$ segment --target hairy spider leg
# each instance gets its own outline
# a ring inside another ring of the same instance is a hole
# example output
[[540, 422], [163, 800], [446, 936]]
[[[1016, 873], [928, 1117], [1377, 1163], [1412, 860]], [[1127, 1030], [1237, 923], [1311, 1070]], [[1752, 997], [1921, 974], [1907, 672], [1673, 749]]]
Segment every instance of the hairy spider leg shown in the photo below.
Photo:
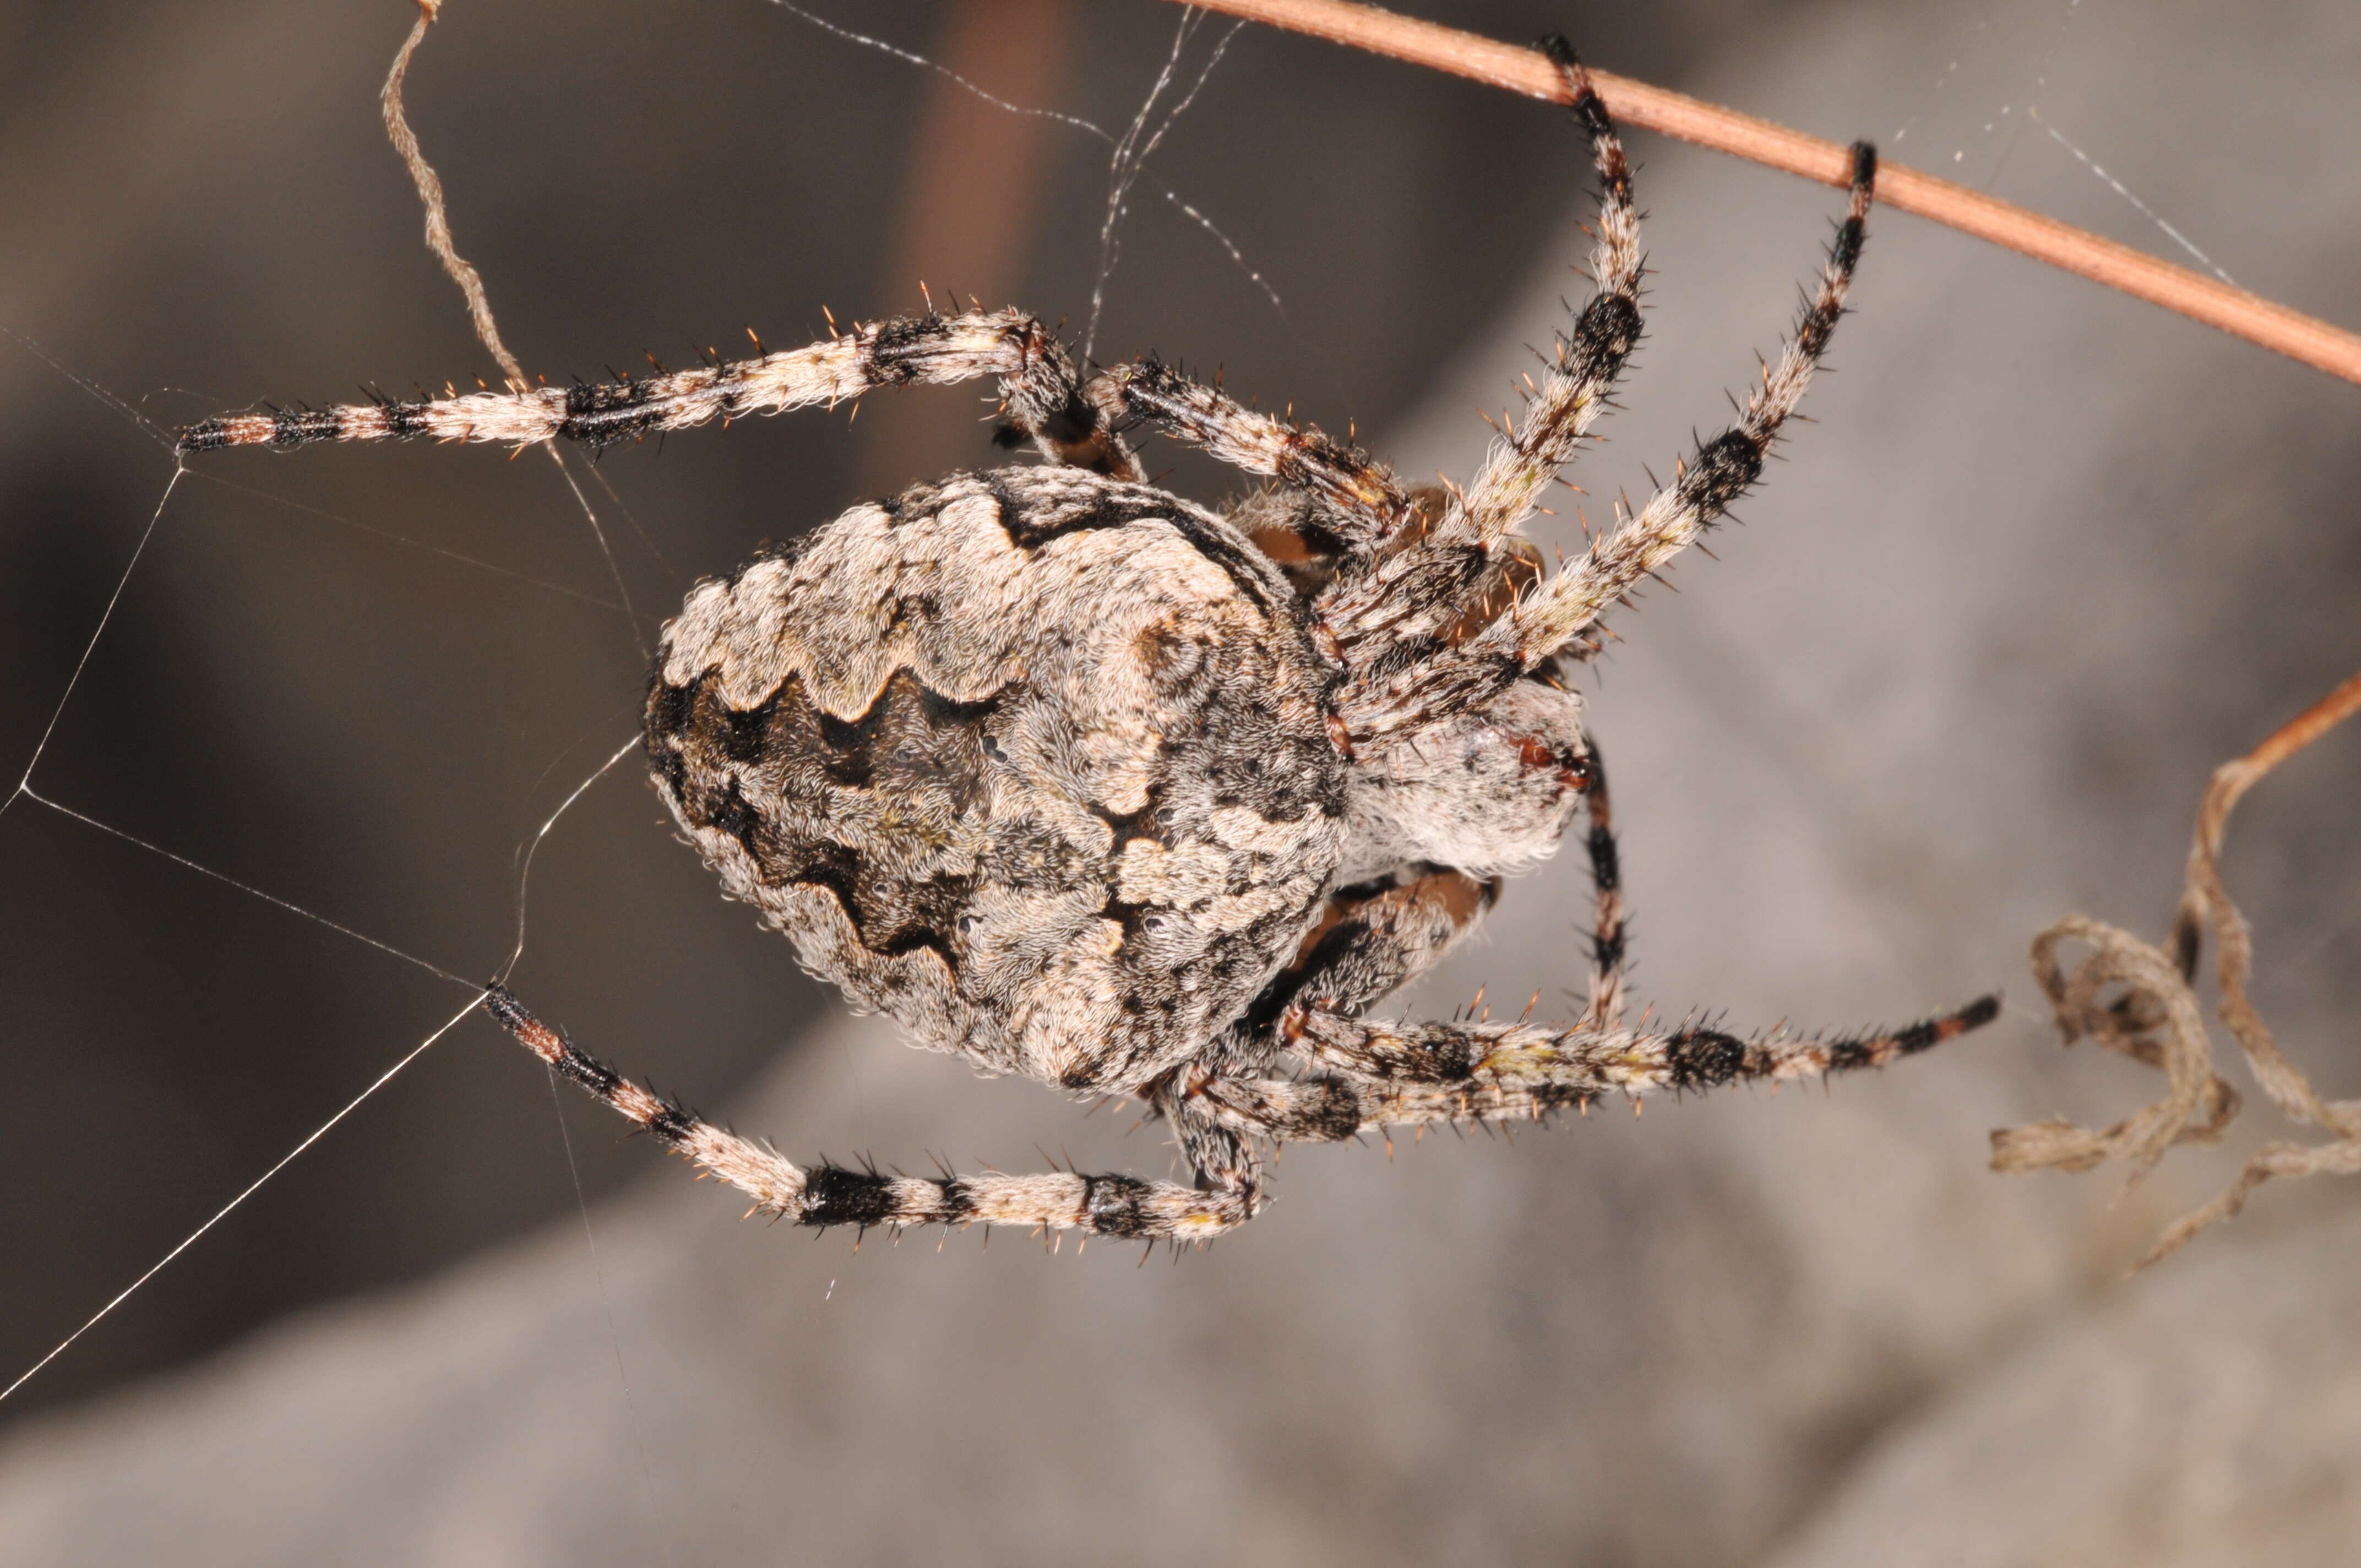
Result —
[[1576, 319], [1571, 334], [1555, 337], [1545, 375], [1513, 432], [1494, 444], [1484, 465], [1436, 531], [1437, 543], [1470, 542], [1488, 545], [1515, 530], [1532, 512], [1546, 488], [1572, 457], [1637, 345], [1642, 327], [1639, 296], [1643, 265], [1628, 160], [1615, 126], [1583, 65], [1565, 38], [1552, 34], [1540, 46], [1558, 67], [1569, 88], [1572, 117], [1588, 139], [1602, 186], [1596, 244], [1589, 262], [1595, 293]]
[[1586, 1007], [1577, 1026], [1586, 1029], [1613, 1030], [1620, 1025], [1626, 999], [1625, 964], [1628, 916], [1622, 892], [1620, 850], [1615, 834], [1607, 775], [1595, 737], [1588, 737], [1588, 775], [1584, 793], [1588, 827], [1586, 847], [1593, 881], [1595, 921], [1591, 937], [1592, 964]]
[[1774, 365], [1766, 365], [1738, 421], [1698, 448], [1670, 485], [1661, 488], [1625, 527], [1597, 541], [1577, 565], [1543, 586], [1510, 623], [1505, 617], [1497, 641], [1513, 649], [1526, 668], [1565, 648], [1603, 612], [1713, 525], [1757, 482], [1769, 450], [1799, 404], [1835, 330], [1864, 243], [1866, 221], [1873, 197], [1877, 154], [1870, 143], [1853, 144], [1850, 204], [1830, 245], [1817, 290], [1806, 302], [1793, 336]]
[[1482, 882], [1450, 868], [1409, 866], [1374, 883], [1332, 893], [1295, 958], [1209, 1048], [1148, 1088], [1146, 1097], [1202, 1181], [1240, 1193], [1249, 1217], [1263, 1207], [1263, 1163], [1256, 1140], [1331, 1141], [1349, 1135], [1361, 1118], [1359, 1099], [1324, 1083], [1299, 1088], [1257, 1078], [1277, 1067], [1289, 1047], [1278, 1025], [1297, 997], [1314, 996], [1327, 1008], [1357, 1013], [1425, 971], [1478, 923], [1499, 895], [1499, 881]]
[[[1587, 137], [1602, 185], [1596, 246], [1589, 262], [1595, 292], [1566, 334], [1556, 335], [1538, 386], [1530, 381], [1525, 414], [1494, 444], [1472, 484], [1452, 495], [1435, 523], [1367, 563], [1347, 563], [1318, 608], [1320, 622], [1347, 664], [1367, 666], [1413, 641], [1448, 632], [1473, 609], [1488, 624], [1537, 575], [1538, 554], [1515, 531], [1533, 511], [1599, 414], [1642, 334], [1640, 288], [1643, 267], [1628, 160], [1611, 119], [1572, 46], [1554, 34], [1540, 42], [1567, 82], [1574, 121]], [[1492, 592], [1505, 567], [1511, 575], [1507, 593]]]
[[1330, 1010], [1356, 1014], [1421, 976], [1478, 927], [1500, 894], [1500, 879], [1481, 880], [1452, 868], [1419, 863], [1399, 867], [1383, 877], [1334, 890], [1301, 941], [1297, 953], [1202, 1052], [1148, 1088], [1149, 1100], [1164, 1112], [1209, 1074], [1237, 1077], [1271, 1071], [1287, 1050], [1277, 1025], [1292, 1003], [1307, 998]]
[[236, 445], [298, 446], [321, 442], [425, 438], [518, 445], [561, 438], [598, 448], [654, 433], [853, 400], [876, 388], [998, 377], [1007, 421], [1050, 461], [1137, 482], [1145, 476], [1117, 427], [1117, 421], [1151, 422], [1246, 472], [1272, 476], [1311, 496], [1339, 539], [1374, 543], [1396, 525], [1408, 506], [1386, 470], [1360, 450], [1251, 410], [1150, 358], [1082, 381], [1064, 346], [1037, 317], [1008, 309], [859, 323], [828, 341], [748, 359], [566, 388], [542, 387], [217, 417], [182, 430], [176, 449], [184, 454]]
[[873, 389], [917, 383], [950, 384], [989, 376], [999, 378], [1006, 418], [1051, 460], [1136, 481], [1143, 477], [1132, 454], [1087, 396], [1070, 355], [1050, 330], [1028, 313], [1005, 310], [871, 322], [802, 348], [608, 382], [489, 390], [417, 400], [380, 400], [366, 404], [219, 417], [181, 431], [177, 449], [183, 454], [233, 445], [295, 446], [317, 442], [422, 438], [525, 445], [554, 439], [577, 441], [597, 448], [654, 433], [856, 399]]
[[1675, 478], [1617, 530], [1598, 539], [1579, 563], [1540, 584], [1477, 634], [1400, 666], [1358, 671], [1337, 694], [1336, 711], [1354, 741], [1414, 731], [1488, 701], [1504, 687], [1574, 645], [1599, 617], [1713, 525], [1757, 482], [1770, 448], [1799, 404], [1837, 324], [1864, 242], [1866, 220], [1873, 194], [1876, 156], [1870, 143], [1853, 144], [1850, 206], [1832, 240], [1817, 289], [1806, 302], [1795, 333], [1774, 366], [1766, 364], [1738, 420], [1681, 464]]
[[1998, 1016], [1998, 997], [1986, 995], [1958, 1010], [1904, 1027], [1828, 1038], [1763, 1035], [1748, 1040], [1705, 1025], [1657, 1032], [1543, 1025], [1363, 1020], [1299, 1004], [1281, 1024], [1294, 1051], [1308, 1061], [1345, 1074], [1363, 1101], [1363, 1129], [1424, 1123], [1528, 1119], [1611, 1093], [1633, 1098], [1665, 1091], [1700, 1091], [1740, 1081], [1773, 1081], [1887, 1065], [1981, 1026]]
[[[1280, 978], [1289, 1001], [1306, 996], [1327, 1007], [1356, 1013], [1421, 977], [1479, 925], [1501, 894], [1501, 878], [1479, 879], [1455, 869], [1424, 864], [1405, 867], [1379, 882], [1338, 890], [1306, 938], [1296, 964]], [[1268, 1009], [1275, 1022], [1279, 1008]]]
[[1365, 552], [1384, 542], [1411, 514], [1410, 501], [1389, 470], [1359, 447], [1338, 443], [1313, 426], [1301, 426], [1248, 408], [1151, 356], [1106, 371], [1093, 383], [1105, 386], [1105, 398], [1137, 421], [1152, 422], [1170, 434], [1242, 471], [1273, 477], [1312, 502], [1312, 521], [1347, 552]]
[[528, 1051], [668, 1146], [755, 1200], [754, 1210], [803, 1225], [904, 1228], [930, 1225], [1011, 1225], [1148, 1240], [1198, 1241], [1219, 1235], [1251, 1218], [1256, 1193], [1236, 1188], [1204, 1190], [1124, 1176], [1062, 1172], [915, 1178], [821, 1163], [809, 1168], [796, 1166], [770, 1149], [712, 1124], [620, 1075], [533, 1014], [511, 992], [497, 984], [486, 989], [486, 1010]]
[[1998, 1013], [1996, 997], [1900, 1030], [1824, 1040], [1764, 1036], [1750, 1041], [1701, 1026], [1665, 1033], [1360, 1020], [1298, 1003], [1281, 1024], [1292, 1050], [1340, 1076], [1293, 1080], [1209, 1076], [1156, 1096], [1208, 1186], [1201, 1190], [1125, 1176], [1060, 1172], [917, 1178], [823, 1163], [809, 1169], [700, 1118], [627, 1079], [538, 1018], [500, 985], [486, 992], [487, 1011], [527, 1050], [670, 1147], [755, 1200], [755, 1211], [811, 1226], [1016, 1225], [1145, 1240], [1205, 1241], [1241, 1225], [1261, 1209], [1260, 1162], [1246, 1140], [1332, 1143], [1391, 1125], [1530, 1119], [1614, 1091], [1631, 1096], [1881, 1066], [1988, 1023]]
[[1283, 1080], [1207, 1074], [1159, 1091], [1158, 1107], [1184, 1130], [1183, 1144], [1197, 1159], [1204, 1125], [1276, 1143], [1339, 1141], [1392, 1126], [1532, 1120], [1613, 1093], [1635, 1100], [1649, 1094], [1706, 1090], [1742, 1081], [1775, 1081], [1883, 1066], [1978, 1028], [1998, 1015], [1998, 997], [1988, 995], [1955, 1011], [1898, 1029], [1828, 1038], [1768, 1034], [1749, 1040], [1701, 1025], [1653, 1033], [1618, 1028], [1360, 1019], [1301, 1003], [1290, 1006], [1279, 1025], [1291, 1053], [1334, 1075]]

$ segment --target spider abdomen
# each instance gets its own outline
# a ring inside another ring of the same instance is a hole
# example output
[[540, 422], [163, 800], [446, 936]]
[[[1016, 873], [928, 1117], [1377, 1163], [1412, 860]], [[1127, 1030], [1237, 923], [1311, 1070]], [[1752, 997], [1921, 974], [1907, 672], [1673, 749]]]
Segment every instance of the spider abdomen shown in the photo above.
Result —
[[1321, 665], [1293, 594], [1275, 569], [1223, 521], [1165, 492], [1070, 468], [968, 475], [847, 512], [786, 550], [761, 553], [730, 580], [701, 583], [666, 630], [651, 691], [646, 743], [661, 793], [726, 886], [788, 935], [806, 966], [935, 1047], [1077, 1091], [1129, 1089], [1193, 1054], [1290, 958], [1337, 868], [1345, 828], [1344, 764], [1328, 737]]

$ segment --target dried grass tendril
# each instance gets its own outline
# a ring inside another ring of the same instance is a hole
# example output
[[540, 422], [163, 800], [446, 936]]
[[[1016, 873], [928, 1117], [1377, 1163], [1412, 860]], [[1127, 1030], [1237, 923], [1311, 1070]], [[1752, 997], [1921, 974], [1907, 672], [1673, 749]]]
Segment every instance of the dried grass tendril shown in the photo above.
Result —
[[[2035, 975], [2052, 1003], [2064, 1046], [2085, 1036], [2165, 1071], [2169, 1087], [2163, 1098], [2103, 1131], [2056, 1119], [1992, 1133], [1992, 1168], [2007, 1173], [2052, 1168], [2081, 1172], [2115, 1159], [2128, 1163], [2127, 1191], [2178, 1142], [2217, 1142], [2241, 1105], [2237, 1093], [2213, 1070], [2213, 1048], [2192, 986], [2208, 927], [2219, 950], [2220, 1012], [2257, 1084], [2289, 1120], [2334, 1134], [2325, 1144], [2273, 1141], [2256, 1152], [2230, 1189], [2168, 1227], [2136, 1266], [2143, 1269], [2175, 1252], [2206, 1227], [2235, 1216], [2254, 1190], [2271, 1179], [2361, 1173], [2361, 1099], [2326, 1102], [2285, 1055], [2246, 994], [2254, 960], [2249, 928], [2224, 885], [2217, 859], [2229, 816], [2245, 792], [2285, 761], [2361, 708], [2361, 674], [2356, 674], [2246, 755], [2216, 769], [2197, 818], [2184, 892], [2167, 947], [2153, 946], [2114, 927], [2070, 915], [2037, 936], [2030, 957]], [[2093, 949], [2070, 977], [2061, 970], [2057, 950], [2070, 940]], [[2118, 985], [2124, 989], [2109, 1002], [2101, 994]]]

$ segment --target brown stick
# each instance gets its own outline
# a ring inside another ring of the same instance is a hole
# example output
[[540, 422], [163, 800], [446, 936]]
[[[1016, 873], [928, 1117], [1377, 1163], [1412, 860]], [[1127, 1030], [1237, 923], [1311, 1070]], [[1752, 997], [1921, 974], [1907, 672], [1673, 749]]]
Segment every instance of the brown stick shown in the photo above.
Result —
[[[2361, 710], [2361, 672], [2356, 672], [2319, 701], [2291, 719], [2235, 765], [2241, 771], [2235, 784], [2226, 788], [2217, 813], [2225, 819], [2229, 809], [2251, 784]], [[2217, 840], [2220, 829], [2218, 820], [2211, 830]], [[2209, 818], [2217, 815], [2209, 806]]]
[[[1935, 221], [2158, 305], [2353, 382], [2361, 383], [2361, 335], [2048, 217], [1905, 166], [1881, 161], [1877, 185], [1878, 203]], [[1537, 51], [1345, 0], [1185, 0], [1191, 4], [1461, 76], [1539, 99], [1567, 103], [1561, 73]], [[1842, 189], [1849, 182], [1850, 155], [1835, 142], [1594, 68], [1591, 79], [1616, 119]]]

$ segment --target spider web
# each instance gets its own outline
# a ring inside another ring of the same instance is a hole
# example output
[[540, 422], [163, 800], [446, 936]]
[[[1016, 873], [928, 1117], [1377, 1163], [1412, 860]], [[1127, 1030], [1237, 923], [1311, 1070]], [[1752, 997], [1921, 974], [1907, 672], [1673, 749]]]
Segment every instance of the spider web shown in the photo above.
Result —
[[[313, 360], [274, 333], [199, 390], [148, 396], [125, 416], [100, 385], [149, 385], [140, 373], [51, 366], [12, 404], [103, 426], [112, 481], [81, 511], [90, 540], [37, 564], [74, 658], [15, 699], [36, 709], [24, 789], [0, 808], [0, 886], [25, 890], [75, 952], [107, 954], [105, 965], [63, 964], [20, 1015], [29, 1050], [91, 1057], [93, 1094], [50, 1099], [48, 1116], [80, 1128], [51, 1157], [95, 1195], [58, 1228], [71, 1241], [107, 1233], [87, 1261], [60, 1246], [85, 1310], [165, 1263], [173, 1272], [27, 1389], [89, 1387], [71, 1375], [136, 1312], [172, 1312], [166, 1280], [255, 1272], [291, 1238], [357, 1231], [396, 1261], [423, 1255], [384, 1172], [455, 1169], [457, 1143], [510, 1149], [489, 1170], [466, 1167], [490, 1208], [479, 1242], [576, 1198], [558, 1129], [504, 1044], [447, 1037], [472, 1004], [468, 988], [517, 955], [593, 954], [529, 994], [699, 1097], [717, 1100], [827, 1000], [788, 975], [776, 942], [715, 901], [701, 869], [667, 839], [629, 761], [643, 645], [686, 577], [734, 561], [759, 534], [801, 527], [857, 491], [848, 473], [927, 416], [874, 405], [855, 426], [760, 427], [675, 444], [663, 466], [614, 462], [583, 484], [604, 541], [538, 462], [481, 454], [335, 450], [161, 479], [153, 427], [269, 395], [333, 397], [355, 367], [444, 376], [481, 361], [457, 323], [427, 350], [360, 331]], [[1108, 159], [1155, 141], [1200, 77], [1162, 15], [1122, 38], [1120, 93], [1104, 107], [1080, 89], [1100, 62], [1075, 64], [1052, 128], [1088, 145], [1082, 236], [1038, 300], [1082, 302], [1112, 275], [1103, 345], [1140, 346], [1138, 302], [1176, 284], [1148, 247], [1091, 244], [1141, 190], [1173, 220], [1157, 244], [1192, 254], [1228, 317], [1291, 330], [1264, 274], [1156, 178]], [[662, 322], [719, 335], [707, 313], [666, 307], [667, 280], [630, 274], [613, 315], [585, 327], [551, 320], [532, 285], [536, 266], [614, 277], [598, 232], [612, 212], [585, 185], [556, 192], [578, 225], [533, 231], [522, 254], [498, 249], [497, 184], [462, 185], [463, 150], [519, 135], [515, 118], [466, 103], [457, 74], [471, 54], [456, 8], [420, 69], [413, 113], [454, 184], [455, 221], [516, 339], [609, 353]], [[344, 320], [345, 298], [413, 294], [453, 319], [447, 287], [419, 264], [413, 210], [385, 167], [372, 260], [351, 276], [274, 280], [273, 318]], [[823, 161], [776, 181], [818, 209], [703, 243], [744, 256], [780, 255], [793, 240], [890, 227], [839, 193]], [[251, 1072], [296, 1081], [271, 1116], [175, 1115], [179, 1091]], [[670, 259], [712, 300], [814, 302], [831, 291], [689, 256]], [[578, 1139], [592, 1193], [645, 1168], [645, 1151]], [[187, 1036], [149, 1058], [104, 1058], [105, 1036], [153, 1034], [158, 1020], [186, 1020]], [[353, 51], [354, 146], [365, 146], [381, 38]], [[1453, 328], [1407, 320], [1386, 358], [1430, 363]], [[1367, 367], [1293, 287], [1311, 336], [1340, 343], [1338, 379], [1368, 386]], [[152, 1163], [91, 1156], [93, 1127], [137, 1128]], [[189, 996], [179, 1008], [118, 1006], [107, 977]], [[796, 495], [749, 530], [746, 497], [774, 494], [779, 472], [796, 473]], [[2353, 930], [2328, 918], [2296, 964], [2323, 964]], [[2041, 35], [2019, 28], [2005, 61], [2023, 72]], [[230, 1223], [191, 1234], [191, 1223], [252, 1191]], [[857, 187], [878, 173], [837, 151], [836, 181]], [[854, 71], [841, 52], [816, 71], [814, 91]], [[586, 162], [621, 159], [623, 139], [590, 140]], [[1273, 389], [1319, 383], [1293, 369], [1258, 378]], [[126, 894], [99, 905], [71, 892], [83, 880]], [[762, 323], [774, 347], [817, 328]], [[909, 450], [919, 471], [974, 459]], [[755, 35], [774, 72], [782, 46], [774, 30]], [[73, 386], [108, 403], [62, 411]], [[1963, 151], [1982, 133], [1945, 122]], [[848, 274], [883, 267], [873, 245]], [[849, 90], [830, 105], [861, 123]]]

